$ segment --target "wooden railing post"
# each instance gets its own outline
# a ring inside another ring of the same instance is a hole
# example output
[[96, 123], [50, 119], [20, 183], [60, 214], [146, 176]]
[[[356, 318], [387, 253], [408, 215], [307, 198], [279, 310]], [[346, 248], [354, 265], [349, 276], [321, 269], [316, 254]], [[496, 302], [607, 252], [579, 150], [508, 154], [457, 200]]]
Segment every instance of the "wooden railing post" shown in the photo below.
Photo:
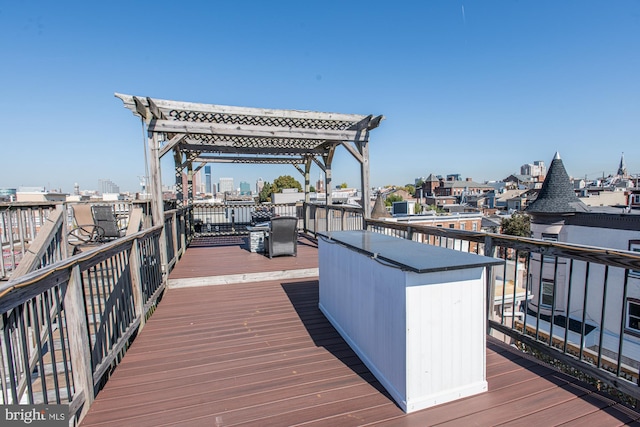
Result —
[[142, 330], [146, 322], [145, 303], [146, 303], [142, 289], [143, 287], [142, 279], [141, 275], [140, 254], [138, 243], [139, 243], [138, 238], [132, 242], [132, 246], [129, 258], [130, 273], [131, 277], [132, 290], [137, 316], [140, 316], [140, 322], [138, 330], [138, 334]]
[[86, 318], [84, 296], [82, 285], [80, 268], [77, 264], [72, 268], [64, 300], [64, 309], [66, 319], [71, 361], [73, 368], [74, 400], [79, 397], [81, 392], [84, 396], [84, 403], [79, 415], [79, 421], [86, 415], [94, 399], [94, 387], [91, 354], [91, 346]]

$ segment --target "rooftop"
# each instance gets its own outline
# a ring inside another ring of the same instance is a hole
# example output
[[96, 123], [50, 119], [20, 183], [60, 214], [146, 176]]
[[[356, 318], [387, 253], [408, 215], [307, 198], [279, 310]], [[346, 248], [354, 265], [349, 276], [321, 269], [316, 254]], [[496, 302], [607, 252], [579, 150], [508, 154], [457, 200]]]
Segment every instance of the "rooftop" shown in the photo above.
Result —
[[487, 343], [486, 360], [489, 392], [409, 414], [399, 408], [318, 309], [318, 276], [307, 276], [317, 265], [317, 250], [314, 241], [300, 238], [298, 257], [269, 258], [242, 248], [237, 237], [199, 239], [195, 240], [170, 275], [170, 285], [157, 309], [93, 404], [81, 426], [134, 425], [138, 427], [180, 425], [311, 425], [387, 425], [391, 426], [528, 424], [535, 425], [624, 425], [639, 419], [640, 415], [583, 383], [544, 365], [527, 355], [490, 338]]

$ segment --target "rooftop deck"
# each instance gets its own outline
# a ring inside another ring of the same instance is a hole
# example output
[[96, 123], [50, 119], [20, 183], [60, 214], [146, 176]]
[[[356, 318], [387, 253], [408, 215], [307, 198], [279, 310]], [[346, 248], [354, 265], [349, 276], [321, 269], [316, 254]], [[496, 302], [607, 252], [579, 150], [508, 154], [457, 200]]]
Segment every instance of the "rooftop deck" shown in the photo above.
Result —
[[318, 277], [312, 275], [317, 267], [317, 250], [311, 241], [301, 238], [297, 257], [268, 258], [245, 250], [236, 238], [223, 242], [216, 240], [194, 242], [171, 273], [170, 285], [157, 309], [93, 404], [81, 426], [227, 426], [234, 425], [279, 426], [302, 425], [352, 426], [373, 425], [406, 426], [446, 425], [570, 425], [609, 426], [637, 424], [640, 414], [599, 393], [589, 386], [541, 364], [520, 352], [492, 339], [487, 343], [487, 368], [489, 392], [406, 415], [393, 401], [318, 309]]

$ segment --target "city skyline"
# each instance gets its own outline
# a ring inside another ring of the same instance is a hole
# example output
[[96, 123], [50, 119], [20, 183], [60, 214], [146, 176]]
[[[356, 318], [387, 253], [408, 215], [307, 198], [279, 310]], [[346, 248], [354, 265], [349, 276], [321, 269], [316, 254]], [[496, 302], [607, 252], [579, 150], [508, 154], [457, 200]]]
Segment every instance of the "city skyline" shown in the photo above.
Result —
[[[248, 183], [251, 187], [253, 192], [259, 192], [255, 190], [259, 183], [273, 182], [279, 175], [269, 179], [259, 177], [254, 181], [236, 177], [233, 173], [225, 176], [216, 177], [208, 169], [204, 167], [194, 175], [194, 191], [207, 193], [211, 191], [200, 191], [207, 188], [207, 181], [216, 188], [215, 192], [236, 191], [241, 190], [241, 184]], [[552, 159], [548, 160], [533, 160], [514, 168], [512, 172], [500, 178], [488, 180], [479, 180], [464, 173], [455, 172], [431, 172], [413, 177], [407, 177], [403, 182], [390, 182], [383, 185], [374, 185], [374, 187], [384, 187], [392, 185], [401, 186], [414, 183], [416, 179], [425, 178], [431, 174], [442, 177], [458, 175], [460, 180], [471, 179], [477, 183], [497, 182], [502, 181], [512, 175], [523, 174], [522, 168], [537, 168], [540, 161], [544, 171], [545, 165], [549, 165]], [[45, 185], [11, 187], [0, 184], [0, 188], [11, 189], [27, 188], [29, 192], [37, 188], [43, 188], [49, 191], [61, 191], [73, 195], [78, 188], [82, 192], [91, 192], [102, 193], [114, 191], [105, 191], [105, 187], [111, 189], [115, 188], [119, 189], [118, 183], [106, 178], [99, 178], [95, 188], [83, 188], [75, 183], [70, 192], [57, 188], [51, 188]], [[622, 152], [616, 164], [601, 172], [590, 176], [580, 176], [569, 174], [572, 179], [582, 179], [593, 181], [610, 176], [616, 176], [622, 158], [626, 167], [626, 160]], [[290, 175], [304, 186], [304, 178], [294, 169], [292, 173], [285, 173], [281, 175]], [[170, 188], [175, 187], [175, 182], [164, 181], [163, 187]], [[325, 178], [319, 175], [317, 179], [311, 179], [310, 184], [315, 187], [318, 181]], [[333, 187], [337, 188], [345, 181], [332, 180]], [[122, 193], [132, 193], [141, 192], [141, 187], [133, 190], [123, 190]], [[351, 188], [359, 188], [359, 183], [345, 183]], [[143, 179], [139, 179], [140, 186], [142, 186]], [[630, 172], [629, 175], [639, 175]], [[219, 190], [222, 185], [225, 190]]]
[[[157, 1], [152, 8], [142, 3], [116, 2], [89, 4], [70, 1], [67, 8], [45, 1], [13, 2], [0, 9], [0, 48], [5, 66], [0, 69], [0, 126], [5, 134], [7, 158], [0, 169], [0, 187], [45, 186], [72, 192], [76, 181], [82, 189], [97, 186], [99, 178], [112, 180], [124, 191], [139, 191], [139, 177], [145, 175], [144, 135], [140, 122], [123, 109], [114, 92], [166, 99], [240, 106], [382, 115], [386, 117], [369, 139], [372, 186], [403, 185], [422, 175], [457, 173], [480, 182], [500, 179], [517, 172], [520, 164], [541, 160], [548, 164], [558, 150], [572, 175], [591, 179], [614, 172], [623, 151], [630, 174], [640, 173], [640, 26], [640, 1], [624, 0], [615, 2], [579, 1], [502, 2], [445, 1], [392, 3], [326, 2], [320, 5], [285, 1], [212, 4], [198, 1], [185, 5]], [[303, 179], [292, 166], [212, 165], [212, 181], [228, 175], [254, 183], [259, 176], [268, 182], [283, 174]], [[359, 168], [346, 150], [338, 149], [334, 158], [333, 183], [359, 184]], [[163, 182], [171, 186], [174, 175], [171, 154], [163, 160]], [[176, 19], [189, 24], [189, 33], [174, 33]], [[320, 172], [314, 165], [312, 182]]]

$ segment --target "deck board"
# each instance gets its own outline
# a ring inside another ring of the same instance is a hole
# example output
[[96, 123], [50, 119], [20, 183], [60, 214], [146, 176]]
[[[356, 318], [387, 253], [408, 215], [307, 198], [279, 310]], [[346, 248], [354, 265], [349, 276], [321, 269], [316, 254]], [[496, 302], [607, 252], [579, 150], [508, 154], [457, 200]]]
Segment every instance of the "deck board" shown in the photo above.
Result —
[[[287, 426], [292, 425], [327, 426], [530, 425], [621, 425], [633, 423], [640, 415], [578, 381], [539, 363], [532, 358], [489, 338], [487, 346], [487, 368], [488, 392], [409, 414], [400, 409], [318, 309], [318, 278], [306, 278], [168, 289], [157, 309], [137, 338], [83, 420], [81, 426]], [[309, 268], [317, 267], [317, 250], [310, 244], [295, 257], [268, 258], [233, 246], [210, 245], [188, 250], [172, 273], [173, 278], [196, 274], [197, 260], [227, 260], [217, 269], [203, 268], [202, 274], [237, 274], [251, 257], [255, 269], [285, 269], [289, 266]]]

